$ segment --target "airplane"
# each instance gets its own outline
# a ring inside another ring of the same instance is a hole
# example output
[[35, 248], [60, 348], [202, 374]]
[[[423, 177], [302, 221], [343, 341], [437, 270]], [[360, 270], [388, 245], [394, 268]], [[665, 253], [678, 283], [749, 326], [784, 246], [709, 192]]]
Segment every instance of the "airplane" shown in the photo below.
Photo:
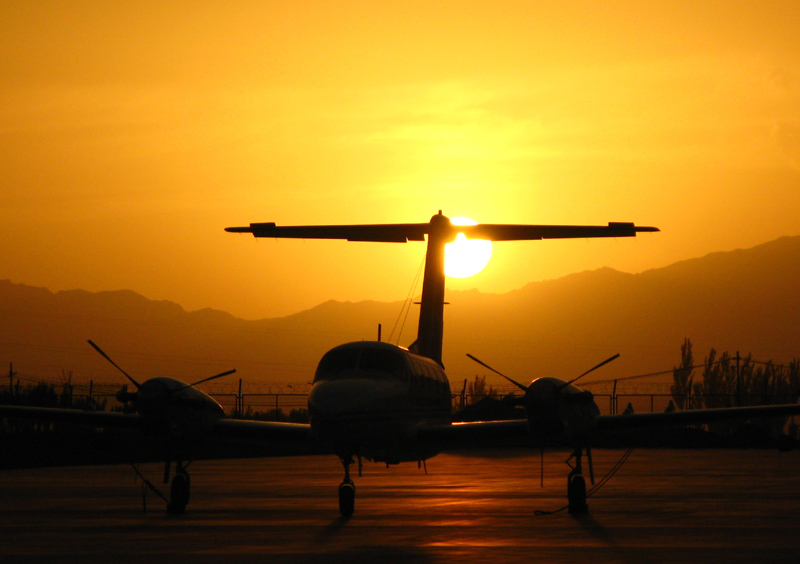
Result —
[[408, 348], [384, 342], [361, 341], [339, 345], [324, 354], [318, 365], [308, 399], [309, 425], [225, 419], [221, 406], [192, 385], [168, 378], [155, 378], [137, 386], [136, 395], [119, 394], [121, 400], [130, 400], [138, 414], [91, 413], [72, 410], [0, 406], [0, 416], [75, 422], [98, 426], [129, 426], [168, 437], [173, 449], [165, 461], [165, 484], [172, 459], [178, 465], [167, 510], [182, 514], [189, 499], [189, 476], [180, 453], [187, 440], [213, 436], [294, 447], [322, 443], [339, 457], [345, 474], [338, 490], [339, 510], [343, 518], [350, 518], [355, 509], [355, 485], [351, 477], [351, 466], [357, 461], [360, 475], [362, 459], [390, 464], [415, 461], [421, 465], [450, 445], [503, 441], [538, 447], [559, 445], [571, 447], [576, 462], [568, 476], [569, 512], [579, 514], [589, 511], [581, 457], [585, 450], [591, 476], [591, 441], [597, 432], [665, 425], [683, 425], [735, 418], [800, 414], [800, 404], [648, 414], [602, 416], [591, 394], [570, 382], [551, 377], [538, 378], [526, 386], [513, 382], [524, 391], [525, 419], [453, 423], [451, 419], [451, 391], [442, 360], [445, 280], [444, 247], [461, 233], [470, 238], [499, 241], [610, 237], [635, 237], [637, 233], [658, 232], [658, 228], [636, 226], [632, 223], [610, 223], [604, 226], [488, 224], [456, 226], [440, 211], [426, 223], [354, 225], [278, 226], [274, 223], [253, 223], [245, 227], [226, 227], [227, 232], [274, 238], [331, 239], [371, 242], [427, 241], [418, 335]]
[[[314, 442], [308, 426], [288, 423], [263, 423], [227, 419], [223, 408], [219, 403], [195, 386], [235, 373], [234, 369], [189, 384], [170, 377], [156, 377], [139, 383], [116, 363], [90, 339], [90, 345], [124, 375], [137, 389], [130, 393], [126, 384], [115, 396], [120, 403], [131, 406], [133, 412], [104, 412], [9, 405], [0, 405], [0, 418], [26, 419], [82, 425], [98, 428], [133, 429], [156, 442], [165, 444], [163, 483], [168, 485], [173, 461], [175, 469], [170, 488], [170, 497], [167, 501], [167, 511], [174, 514], [183, 514], [190, 497], [190, 477], [185, 462], [195, 453], [203, 451], [203, 447], [210, 436], [228, 436], [234, 426], [236, 435], [246, 439], [254, 424], [258, 429], [260, 443], [270, 445], [270, 435], [264, 429], [278, 429], [281, 440], [306, 444]], [[164, 496], [146, 479], [145, 483], [158, 494]]]

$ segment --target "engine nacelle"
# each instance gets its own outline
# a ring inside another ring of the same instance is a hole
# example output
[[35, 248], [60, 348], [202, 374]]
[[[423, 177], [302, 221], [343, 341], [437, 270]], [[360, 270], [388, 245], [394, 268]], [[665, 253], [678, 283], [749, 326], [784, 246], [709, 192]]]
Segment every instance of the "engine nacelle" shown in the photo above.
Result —
[[557, 378], [546, 377], [534, 380], [527, 388], [524, 401], [532, 438], [537, 443], [557, 442], [562, 443], [573, 437], [584, 437], [593, 431], [600, 411], [593, 398], [593, 394]]

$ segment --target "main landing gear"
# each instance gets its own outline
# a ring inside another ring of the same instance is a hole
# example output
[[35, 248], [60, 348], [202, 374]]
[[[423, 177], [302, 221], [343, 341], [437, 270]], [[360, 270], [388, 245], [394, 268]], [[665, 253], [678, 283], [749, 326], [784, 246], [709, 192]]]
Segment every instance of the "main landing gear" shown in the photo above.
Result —
[[[583, 515], [588, 513], [586, 481], [582, 473], [582, 447], [576, 447], [573, 453], [566, 462], [572, 469], [568, 476], [568, 512], [573, 515]], [[589, 464], [591, 481], [594, 482], [590, 448], [587, 447], [586, 452]], [[574, 457], [575, 465], [573, 466], [569, 463]]]
[[182, 462], [178, 461], [176, 465], [175, 475], [172, 481], [170, 491], [170, 499], [167, 506], [168, 513], [177, 515], [185, 513], [185, 509], [190, 497], [190, 477], [186, 469]]
[[[147, 508], [146, 503], [146, 494], [148, 489], [150, 490], [167, 503], [167, 513], [179, 515], [185, 513], [185, 509], [190, 497], [190, 478], [187, 468], [189, 464], [185, 464], [181, 461], [176, 461], [175, 475], [172, 481], [170, 491], [170, 499], [167, 499], [165, 495], [160, 491], [143, 475], [135, 464], [130, 463], [136, 474], [142, 481], [142, 497], [143, 509], [146, 513]], [[163, 482], [165, 484], [169, 483], [171, 464], [169, 458], [165, 463], [164, 469]]]

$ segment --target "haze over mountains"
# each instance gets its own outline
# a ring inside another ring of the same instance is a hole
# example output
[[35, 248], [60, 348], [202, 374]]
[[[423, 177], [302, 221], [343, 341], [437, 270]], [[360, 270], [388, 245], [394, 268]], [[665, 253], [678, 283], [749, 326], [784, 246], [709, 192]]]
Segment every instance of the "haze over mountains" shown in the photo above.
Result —
[[[484, 294], [474, 291], [446, 293], [444, 361], [454, 389], [460, 389], [462, 380], [484, 373], [495, 386], [503, 381], [465, 358], [469, 352], [515, 379], [524, 381], [547, 374], [570, 379], [618, 351], [622, 357], [589, 377], [586, 382], [669, 370], [680, 361], [680, 346], [687, 336], [695, 343], [695, 360], [700, 363], [711, 347], [721, 351], [752, 353], [755, 359], [783, 363], [800, 356], [800, 237], [786, 237], [750, 249], [714, 254], [637, 274], [627, 274], [606, 268], [530, 284], [506, 294]], [[303, 384], [311, 380], [318, 360], [330, 347], [353, 340], [375, 340], [380, 323], [386, 341], [401, 314], [402, 302], [329, 302], [287, 317], [250, 321], [212, 310], [187, 312], [174, 303], [147, 299], [131, 291], [91, 293], [79, 290], [56, 292], [0, 280], [0, 362], [12, 362], [20, 377], [58, 381], [71, 371], [73, 380], [123, 384], [123, 377], [85, 342], [92, 338], [136, 380], [168, 375], [191, 382], [234, 367], [239, 372], [230, 378], [271, 385]], [[416, 336], [417, 306], [412, 306], [399, 343], [407, 347]]]

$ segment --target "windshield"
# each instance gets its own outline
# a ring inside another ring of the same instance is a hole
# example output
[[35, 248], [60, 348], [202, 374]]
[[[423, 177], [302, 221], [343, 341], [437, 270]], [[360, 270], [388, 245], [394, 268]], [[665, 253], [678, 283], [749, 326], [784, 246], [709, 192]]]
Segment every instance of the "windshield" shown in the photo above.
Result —
[[407, 376], [406, 364], [403, 356], [399, 351], [377, 348], [355, 348], [348, 347], [334, 349], [324, 355], [318, 366], [314, 381], [334, 379], [344, 377], [374, 377], [376, 372], [388, 374], [397, 379], [405, 380]]

